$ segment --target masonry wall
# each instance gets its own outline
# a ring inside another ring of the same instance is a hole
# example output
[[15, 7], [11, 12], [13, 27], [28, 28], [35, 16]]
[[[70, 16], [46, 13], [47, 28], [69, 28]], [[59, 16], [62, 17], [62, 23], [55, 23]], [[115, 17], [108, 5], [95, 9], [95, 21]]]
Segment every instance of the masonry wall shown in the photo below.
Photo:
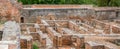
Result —
[[[120, 11], [118, 11], [118, 14], [116, 10], [118, 9], [104, 9], [106, 8], [102, 9], [96, 10], [93, 8], [60, 8], [62, 9], [57, 8], [53, 9], [55, 8], [46, 8], [48, 9], [44, 8], [46, 9], [42, 8], [23, 8], [21, 11], [21, 17], [25, 17], [26, 21], [26, 23], [28, 19], [29, 21], [30, 22], [36, 22], [34, 21], [33, 20], [34, 20], [35, 20], [37, 16], [46, 16], [50, 13], [54, 14], [55, 16], [60, 17], [74, 16], [79, 16], [83, 17], [88, 16], [95, 16], [95, 18], [104, 20], [109, 19], [113, 19], [117, 17], [120, 17]], [[32, 19], [32, 21], [31, 21], [31, 19]]]
[[[31, 16], [41, 16], [39, 15], [45, 16], [49, 14], [50, 13], [55, 14], [55, 15], [60, 17], [61, 15], [61, 17], [64, 16], [84, 16], [92, 14], [94, 14], [90, 12], [92, 11], [84, 8], [82, 9], [24, 9], [23, 8], [22, 13], [23, 11], [22, 16], [28, 16], [28, 15], [23, 15], [25, 14], [29, 14], [30, 17]], [[25, 13], [26, 12], [28, 13]], [[87, 13], [87, 14], [86, 15], [86, 13]]]
[[113, 10], [108, 10], [104, 11], [105, 10], [101, 11], [97, 11], [95, 12], [96, 16], [96, 18], [101, 20], [112, 19], [116, 18], [116, 12]]
[[118, 12], [117, 16], [120, 17], [120, 10], [118, 10]]
[[94, 11], [90, 9], [83, 8], [81, 9], [22, 9], [21, 13], [21, 17], [25, 17], [27, 23], [27, 19], [28, 20], [31, 22], [36, 22], [34, 21], [30, 21], [32, 20], [30, 19], [35, 20], [36, 18], [36, 16], [46, 16], [50, 13], [54, 14], [55, 16], [60, 17], [73, 16], [90, 16], [94, 15]]

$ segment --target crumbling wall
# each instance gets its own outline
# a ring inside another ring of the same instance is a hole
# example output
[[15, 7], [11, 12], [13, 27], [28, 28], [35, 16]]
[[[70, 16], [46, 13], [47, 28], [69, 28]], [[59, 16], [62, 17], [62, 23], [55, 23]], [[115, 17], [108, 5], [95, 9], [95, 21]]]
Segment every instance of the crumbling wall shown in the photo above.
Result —
[[116, 26], [112, 26], [112, 28], [111, 28], [113, 33], [119, 34], [120, 32], [120, 28]]
[[68, 27], [70, 28], [68, 29], [74, 30], [78, 32], [80, 31], [79, 26], [73, 22], [70, 21]]
[[[82, 9], [77, 8], [79, 9], [64, 9], [66, 8], [62, 9], [48, 9], [50, 8], [46, 9], [32, 8], [25, 8], [21, 10], [21, 17], [25, 17], [26, 21], [27, 22], [34, 22], [36, 18], [36, 16], [41, 16], [45, 17], [46, 16], [50, 13], [54, 14], [57, 18], [65, 17], [70, 16], [83, 16], [81, 17], [88, 16], [93, 16], [94, 15], [94, 11], [90, 9], [80, 8]], [[32, 21], [31, 20], [32, 18]]]
[[104, 11], [100, 10], [102, 11], [96, 11], [96, 18], [102, 20], [104, 20], [116, 18], [116, 12], [114, 11], [108, 10]]
[[120, 16], [120, 9], [116, 12], [118, 12], [117, 15], [119, 18]]
[[[78, 8], [79, 7], [75, 8], [64, 8], [66, 7], [62, 8], [64, 7], [60, 8], [52, 8], [54, 7], [50, 8], [52, 7], [47, 8], [45, 7], [39, 8], [35, 8], [29, 7], [31, 8], [23, 8], [21, 11], [21, 17], [26, 17], [27, 18], [26, 21], [30, 20], [32, 23], [34, 21], [31, 21], [32, 20], [30, 19], [35, 20], [37, 16], [43, 16], [43, 17], [48, 15], [50, 13], [54, 14], [57, 18], [65, 17], [70, 16], [78, 16], [83, 17], [88, 16], [86, 17], [90, 16], [88, 17], [92, 16], [93, 18], [93, 16], [97, 19], [103, 20], [112, 19], [116, 18], [118, 16], [119, 18], [120, 14], [119, 10], [116, 9], [118, 8], [110, 7], [109, 8], [107, 7], [97, 8], [96, 10], [96, 7], [90, 8], [86, 7]], [[61, 5], [57, 5], [55, 6], [59, 6]]]

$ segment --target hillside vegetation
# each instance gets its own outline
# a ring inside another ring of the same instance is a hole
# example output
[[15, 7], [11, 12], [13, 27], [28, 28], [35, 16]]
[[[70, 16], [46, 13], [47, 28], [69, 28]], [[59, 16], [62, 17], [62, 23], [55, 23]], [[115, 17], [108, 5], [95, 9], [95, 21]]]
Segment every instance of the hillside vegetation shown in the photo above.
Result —
[[97, 6], [118, 6], [116, 7], [120, 6], [120, 0], [18, 0], [18, 2], [21, 2], [26, 5], [27, 4], [80, 4], [78, 5], [85, 4], [91, 4]]

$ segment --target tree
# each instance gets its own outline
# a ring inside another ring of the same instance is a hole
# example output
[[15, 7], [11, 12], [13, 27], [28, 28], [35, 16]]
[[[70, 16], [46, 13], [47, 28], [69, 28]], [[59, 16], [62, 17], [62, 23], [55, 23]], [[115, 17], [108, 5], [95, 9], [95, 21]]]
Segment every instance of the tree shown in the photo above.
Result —
[[120, 6], [120, 0], [104, 0], [104, 1], [102, 0], [98, 0], [97, 3], [98, 6]]
[[120, 0], [112, 0], [109, 2], [109, 6], [120, 6]]
[[99, 6], [120, 6], [120, 0], [18, 0], [18, 1], [23, 3], [24, 4], [91, 4]]

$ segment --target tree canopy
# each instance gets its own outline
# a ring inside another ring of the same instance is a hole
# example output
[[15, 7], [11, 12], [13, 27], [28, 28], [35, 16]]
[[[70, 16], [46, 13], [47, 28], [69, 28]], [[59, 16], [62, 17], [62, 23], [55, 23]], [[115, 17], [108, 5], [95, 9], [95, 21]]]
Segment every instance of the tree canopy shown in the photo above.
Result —
[[98, 6], [120, 6], [120, 0], [18, 0], [18, 2], [22, 2], [24, 4], [81, 4], [79, 5], [84, 4], [90, 4]]

